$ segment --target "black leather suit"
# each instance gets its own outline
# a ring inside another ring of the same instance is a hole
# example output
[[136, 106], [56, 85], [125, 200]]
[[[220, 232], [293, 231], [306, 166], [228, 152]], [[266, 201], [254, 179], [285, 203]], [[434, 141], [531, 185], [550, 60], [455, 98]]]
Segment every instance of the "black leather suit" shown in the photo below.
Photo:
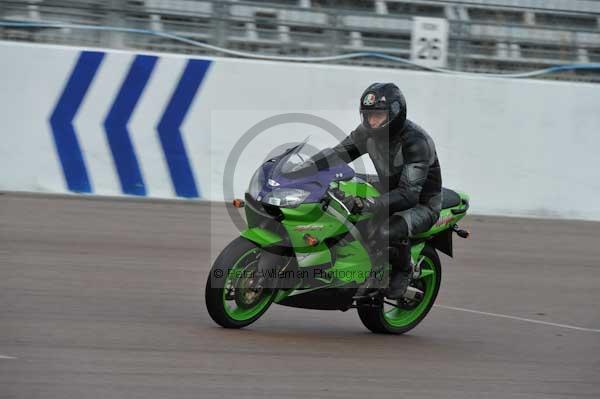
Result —
[[375, 184], [382, 194], [379, 198], [381, 209], [387, 210], [387, 215], [381, 215], [383, 220], [388, 216], [387, 222], [380, 223], [371, 233], [371, 238], [381, 246], [395, 247], [397, 243], [404, 242], [407, 238], [430, 229], [439, 218], [442, 202], [442, 183], [440, 167], [433, 140], [422, 128], [407, 119], [402, 126], [382, 134], [369, 134], [361, 124], [345, 139], [333, 149], [341, 159], [348, 163], [365, 154], [369, 154], [379, 177]]

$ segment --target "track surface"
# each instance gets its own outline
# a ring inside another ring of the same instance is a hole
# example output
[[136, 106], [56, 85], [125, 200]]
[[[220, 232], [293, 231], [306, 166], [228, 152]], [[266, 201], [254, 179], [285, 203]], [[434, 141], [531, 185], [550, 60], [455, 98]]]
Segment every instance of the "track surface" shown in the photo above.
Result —
[[[0, 398], [296, 398], [326, 397], [331, 398], [600, 398], [600, 333], [435, 307], [420, 326], [405, 336], [377, 336], [365, 330], [355, 312], [322, 312], [273, 306], [261, 320], [245, 330], [233, 331], [217, 327], [205, 312], [203, 292], [211, 257], [236, 235], [220, 206], [206, 204], [104, 200], [7, 194], [0, 196]], [[439, 304], [600, 330], [600, 223], [473, 217], [462, 223], [473, 231], [473, 240], [455, 240], [456, 259], [442, 258], [445, 272]]]

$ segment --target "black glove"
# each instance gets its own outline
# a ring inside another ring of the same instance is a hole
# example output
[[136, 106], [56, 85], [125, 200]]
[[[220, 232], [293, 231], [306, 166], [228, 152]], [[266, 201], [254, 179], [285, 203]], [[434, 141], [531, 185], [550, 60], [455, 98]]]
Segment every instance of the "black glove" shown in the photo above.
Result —
[[342, 201], [344, 204], [352, 214], [359, 214], [372, 212], [373, 214], [379, 208], [377, 200], [374, 198], [366, 198], [351, 196], [346, 196]]

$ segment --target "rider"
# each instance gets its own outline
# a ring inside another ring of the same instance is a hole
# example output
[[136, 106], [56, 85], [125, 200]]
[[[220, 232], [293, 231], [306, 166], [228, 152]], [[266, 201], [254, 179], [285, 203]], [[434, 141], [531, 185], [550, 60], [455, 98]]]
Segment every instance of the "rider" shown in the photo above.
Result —
[[[368, 244], [375, 262], [387, 255], [392, 265], [392, 272], [390, 286], [385, 295], [391, 299], [401, 298], [405, 293], [410, 283], [412, 272], [408, 239], [414, 235], [429, 230], [438, 220], [441, 209], [442, 198], [441, 191], [442, 187], [441, 172], [433, 140], [422, 128], [406, 118], [407, 110], [405, 99], [399, 88], [394, 83], [372, 83], [362, 94], [360, 100], [360, 112], [362, 123], [339, 144], [332, 149], [344, 161], [348, 163], [363, 155], [368, 153], [375, 167], [379, 180], [376, 184], [381, 193], [380, 197], [364, 199], [357, 197], [347, 196], [343, 201], [352, 213], [373, 212], [373, 221], [378, 221], [373, 228], [369, 228]], [[365, 292], [375, 286], [376, 282], [371, 278], [363, 284], [361, 292]]]

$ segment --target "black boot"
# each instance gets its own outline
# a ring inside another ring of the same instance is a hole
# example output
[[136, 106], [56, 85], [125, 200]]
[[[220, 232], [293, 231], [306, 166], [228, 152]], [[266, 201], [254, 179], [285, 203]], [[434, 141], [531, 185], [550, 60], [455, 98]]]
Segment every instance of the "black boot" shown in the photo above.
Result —
[[390, 261], [392, 265], [392, 273], [389, 287], [385, 292], [385, 296], [390, 299], [399, 299], [404, 296], [410, 284], [413, 272], [410, 251], [410, 245], [407, 239], [390, 249]]
[[398, 299], [402, 298], [405, 294], [409, 286], [411, 281], [411, 277], [412, 273], [409, 271], [398, 271], [393, 273], [389, 288], [390, 289], [386, 290], [385, 296], [390, 299]]

